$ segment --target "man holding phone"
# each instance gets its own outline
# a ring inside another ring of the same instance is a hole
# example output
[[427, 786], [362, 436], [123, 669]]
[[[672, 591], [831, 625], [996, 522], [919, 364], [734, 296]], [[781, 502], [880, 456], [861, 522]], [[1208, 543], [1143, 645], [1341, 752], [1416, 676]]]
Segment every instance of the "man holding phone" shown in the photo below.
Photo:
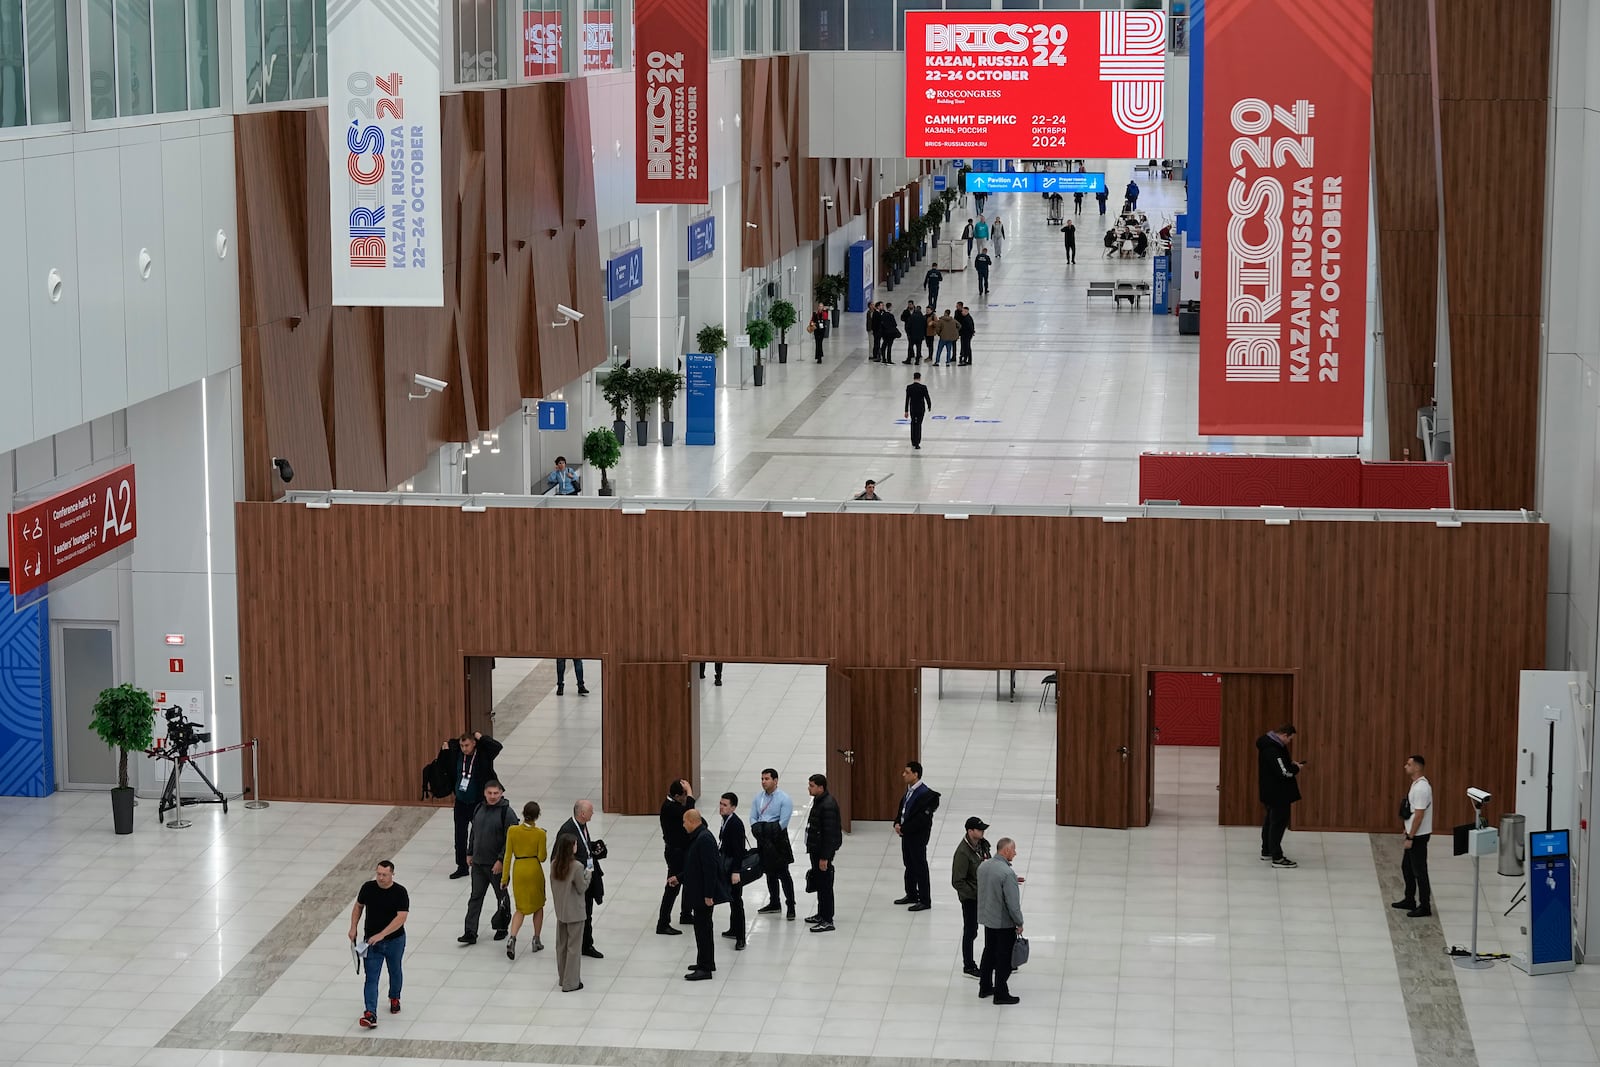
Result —
[[1283, 855], [1282, 841], [1289, 824], [1291, 805], [1301, 798], [1297, 777], [1308, 761], [1293, 761], [1288, 755], [1297, 730], [1292, 724], [1283, 724], [1257, 739], [1259, 797], [1264, 809], [1262, 832], [1261, 859], [1280, 869], [1296, 868], [1297, 864]]

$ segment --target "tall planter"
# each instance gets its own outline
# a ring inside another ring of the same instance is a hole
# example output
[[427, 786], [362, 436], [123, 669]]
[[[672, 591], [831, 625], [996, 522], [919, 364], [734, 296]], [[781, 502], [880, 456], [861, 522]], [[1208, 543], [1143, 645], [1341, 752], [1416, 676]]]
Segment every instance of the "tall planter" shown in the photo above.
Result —
[[777, 346], [778, 360], [779, 364], [786, 364], [788, 355], [787, 330], [796, 325], [798, 318], [798, 311], [790, 301], [780, 299], [774, 302], [769, 310], [768, 320], [779, 332], [779, 340]]
[[618, 418], [613, 422], [612, 428], [619, 444], [625, 444], [627, 432], [627, 422], [623, 419]]
[[117, 835], [132, 834], [133, 827], [134, 790], [129, 786], [128, 763], [129, 751], [145, 751], [153, 745], [154, 704], [149, 692], [126, 683], [104, 690], [98, 695], [89, 727], [106, 744], [118, 750], [118, 785], [112, 792], [113, 828]]
[[635, 434], [636, 444], [641, 447], [648, 444], [648, 436], [649, 422], [645, 419], [640, 419], [635, 422]]
[[118, 787], [111, 789], [111, 798], [113, 815], [114, 833], [118, 835], [125, 835], [133, 833], [134, 824], [135, 790], [130, 787]]

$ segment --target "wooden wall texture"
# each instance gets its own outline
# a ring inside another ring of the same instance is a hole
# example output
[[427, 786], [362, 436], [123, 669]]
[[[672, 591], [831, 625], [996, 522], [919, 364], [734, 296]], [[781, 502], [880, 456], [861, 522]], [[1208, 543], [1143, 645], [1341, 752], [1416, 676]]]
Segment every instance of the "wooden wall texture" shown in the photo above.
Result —
[[[332, 307], [331, 302], [326, 108], [240, 114], [235, 121], [247, 499], [266, 500], [282, 492], [268, 461], [278, 455], [292, 461], [298, 488], [390, 489], [417, 471], [437, 447], [493, 429], [518, 409], [522, 397], [542, 396], [605, 361], [606, 345], [586, 83], [580, 79], [445, 96], [441, 101], [445, 303], [441, 309]], [[420, 402], [406, 399], [418, 371], [449, 382], [449, 389]], [[552, 329], [558, 301], [590, 313], [572, 328]]]
[[[1306, 829], [1391, 829], [1396, 755], [1424, 751], [1440, 796], [1458, 796], [1469, 782], [1511, 796], [1519, 669], [1543, 666], [1547, 533], [1545, 525], [1297, 522], [1284, 528], [1243, 521], [1156, 519], [1109, 524], [1094, 518], [822, 514], [787, 520], [773, 513], [492, 509], [471, 514], [447, 507], [337, 506], [328, 511], [260, 502], [237, 505], [243, 729], [260, 739], [264, 786], [273, 798], [413, 802], [417, 768], [461, 722], [464, 656], [570, 656], [604, 659], [607, 719], [636, 704], [624, 665], [702, 659], [811, 661], [846, 669], [1057, 664], [1070, 671], [1142, 676], [1147, 664], [1252, 672], [1298, 669], [1299, 751], [1317, 761], [1295, 820]], [[563, 568], [539, 565], [541, 546], [578, 544], [603, 566]], [[617, 729], [604, 735], [606, 785], [630, 771]], [[350, 760], [347, 747], [307, 744], [317, 736], [359, 740], [366, 757]], [[927, 546], [912, 556], [881, 551], [895, 543]], [[682, 735], [674, 743], [688, 759], [696, 747]], [[915, 619], [907, 619], [907, 590], [916, 590]], [[853, 715], [872, 713], [859, 693]]]

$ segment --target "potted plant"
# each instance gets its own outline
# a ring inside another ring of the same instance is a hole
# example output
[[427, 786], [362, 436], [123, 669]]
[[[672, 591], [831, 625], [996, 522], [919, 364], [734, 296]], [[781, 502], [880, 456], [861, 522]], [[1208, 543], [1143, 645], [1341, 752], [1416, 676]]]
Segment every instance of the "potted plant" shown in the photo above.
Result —
[[602, 396], [614, 415], [613, 432], [620, 445], [625, 442], [627, 425], [626, 418], [632, 396], [630, 379], [633, 373], [629, 367], [618, 366], [601, 380]]
[[848, 279], [846, 273], [841, 273], [825, 275], [818, 279], [814, 286], [816, 300], [829, 309], [831, 319], [830, 327], [837, 327], [841, 303], [848, 291]]
[[602, 479], [598, 492], [599, 496], [614, 496], [614, 490], [607, 477], [608, 470], [615, 468], [621, 457], [621, 446], [616, 434], [611, 430], [601, 426], [588, 431], [583, 442], [583, 457], [585, 462], [601, 471]]
[[757, 319], [746, 325], [751, 347], [755, 350], [753, 370], [754, 385], [759, 388], [764, 382], [764, 367], [761, 353], [773, 343], [774, 333], [772, 324], [765, 319]]
[[781, 332], [777, 347], [779, 364], [787, 364], [787, 348], [786, 335], [787, 329], [795, 326], [798, 320], [797, 311], [793, 303], [781, 298], [772, 304], [768, 314], [768, 321]]
[[640, 369], [632, 372], [629, 377], [629, 392], [635, 423], [636, 444], [641, 447], [647, 445], [650, 414], [657, 398], [656, 385], [649, 370]]
[[698, 352], [718, 357], [727, 348], [728, 340], [723, 326], [719, 325], [703, 324], [696, 335], [696, 343]]
[[684, 383], [684, 377], [681, 373], [663, 368], [654, 368], [644, 372], [649, 375], [654, 387], [657, 398], [661, 405], [661, 439], [663, 446], [672, 446], [674, 439], [674, 428], [673, 413], [675, 400]]
[[119, 751], [118, 784], [111, 793], [115, 834], [131, 834], [133, 830], [134, 789], [129, 786], [128, 761], [129, 751], [147, 751], [153, 743], [155, 709], [151, 694], [131, 684], [124, 684], [101, 691], [94, 706], [90, 727], [103, 742]]

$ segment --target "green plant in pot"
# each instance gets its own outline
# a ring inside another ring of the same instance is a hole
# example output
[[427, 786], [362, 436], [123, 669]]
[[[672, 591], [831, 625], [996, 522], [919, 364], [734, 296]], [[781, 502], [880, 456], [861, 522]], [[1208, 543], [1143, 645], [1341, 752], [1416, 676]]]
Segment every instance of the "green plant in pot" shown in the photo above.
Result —
[[598, 491], [600, 496], [614, 496], [614, 489], [608, 479], [608, 471], [618, 465], [622, 454], [621, 445], [616, 435], [612, 430], [602, 427], [589, 430], [583, 441], [583, 455], [585, 463], [599, 469], [602, 475], [601, 483]]
[[727, 335], [722, 325], [703, 324], [696, 334], [696, 343], [698, 352], [718, 357], [725, 351], [728, 345]]
[[630, 368], [618, 366], [601, 380], [601, 389], [603, 398], [612, 411], [614, 420], [612, 430], [619, 444], [625, 443], [627, 426], [626, 418], [632, 399], [631, 379], [633, 372]]
[[126, 683], [102, 690], [94, 706], [90, 727], [103, 742], [119, 751], [118, 784], [111, 793], [115, 833], [131, 834], [133, 829], [134, 789], [129, 786], [128, 758], [130, 751], [142, 752], [149, 749], [153, 743], [155, 708], [149, 692]]
[[671, 446], [674, 442], [674, 427], [673, 414], [675, 400], [684, 383], [684, 376], [679, 372], [662, 368], [653, 368], [645, 372], [649, 375], [655, 389], [657, 399], [661, 405], [661, 439], [663, 446]]
[[780, 299], [774, 302], [769, 309], [768, 320], [780, 333], [777, 347], [779, 364], [787, 364], [788, 347], [786, 339], [787, 330], [795, 326], [798, 320], [797, 310], [791, 301]]
[[748, 338], [755, 353], [753, 369], [754, 383], [758, 388], [764, 384], [764, 367], [761, 354], [773, 343], [774, 335], [773, 325], [765, 319], [757, 319], [747, 325]]
[[657, 385], [653, 379], [649, 369], [638, 369], [629, 376], [629, 394], [633, 413], [636, 444], [642, 447], [648, 443], [649, 419], [657, 398]]

